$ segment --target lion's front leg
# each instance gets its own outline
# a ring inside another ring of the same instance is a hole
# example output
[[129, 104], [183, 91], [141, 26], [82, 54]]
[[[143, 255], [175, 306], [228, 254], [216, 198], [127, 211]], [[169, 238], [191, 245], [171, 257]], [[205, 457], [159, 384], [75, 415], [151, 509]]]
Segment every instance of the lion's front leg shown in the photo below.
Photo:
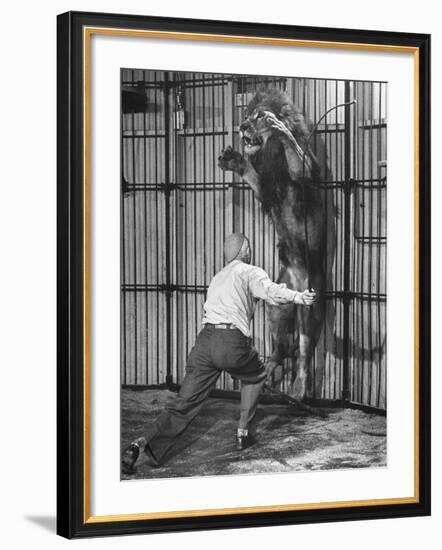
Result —
[[218, 158], [218, 166], [225, 171], [232, 171], [240, 176], [252, 189], [255, 193], [258, 199], [260, 199], [260, 184], [259, 177], [253, 166], [249, 160], [241, 155], [239, 152], [234, 151], [232, 147], [230, 146], [223, 150]]
[[293, 180], [297, 180], [303, 177], [306, 178], [311, 178], [312, 172], [312, 166], [311, 159], [309, 154], [304, 154], [304, 151], [301, 147], [296, 139], [293, 135], [288, 127], [271, 112], [266, 112], [266, 122], [271, 129], [277, 131], [284, 149], [290, 176]]

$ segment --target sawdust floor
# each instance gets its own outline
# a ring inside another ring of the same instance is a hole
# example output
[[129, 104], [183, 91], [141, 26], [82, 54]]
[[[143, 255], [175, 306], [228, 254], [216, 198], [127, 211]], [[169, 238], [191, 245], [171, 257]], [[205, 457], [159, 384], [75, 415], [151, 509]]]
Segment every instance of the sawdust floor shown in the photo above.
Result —
[[[152, 469], [140, 456], [135, 473], [130, 476], [122, 475], [122, 479], [166, 478], [192, 476], [270, 473], [279, 473], [299, 471], [362, 468], [377, 468], [386, 466], [386, 417], [350, 409], [327, 409], [328, 415], [326, 419], [310, 415], [287, 405], [271, 404], [260, 405], [257, 414], [257, 444], [239, 453], [235, 448], [235, 436], [240, 401], [227, 399], [209, 398], [199, 415], [177, 442], [169, 459], [163, 467]], [[145, 434], [148, 427], [161, 410], [167, 399], [172, 397], [174, 393], [164, 390], [135, 390], [123, 389], [122, 394], [122, 449], [139, 436]]]

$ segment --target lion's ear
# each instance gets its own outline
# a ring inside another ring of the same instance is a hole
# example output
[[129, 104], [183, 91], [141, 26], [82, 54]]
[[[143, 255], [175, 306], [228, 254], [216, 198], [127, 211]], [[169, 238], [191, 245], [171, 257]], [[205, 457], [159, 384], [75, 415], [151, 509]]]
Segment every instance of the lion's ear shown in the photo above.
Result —
[[289, 116], [293, 115], [293, 106], [292, 106], [289, 104], [284, 104], [281, 108], [280, 112], [280, 116], [281, 118], [285, 118]]
[[293, 131], [294, 127], [295, 127], [294, 116], [294, 109], [292, 105], [288, 104], [285, 104], [281, 107], [280, 112], [278, 118], [283, 121], [288, 128]]
[[293, 108], [289, 105], [283, 105], [278, 116], [279, 119], [293, 132], [295, 125], [293, 118], [294, 113]]

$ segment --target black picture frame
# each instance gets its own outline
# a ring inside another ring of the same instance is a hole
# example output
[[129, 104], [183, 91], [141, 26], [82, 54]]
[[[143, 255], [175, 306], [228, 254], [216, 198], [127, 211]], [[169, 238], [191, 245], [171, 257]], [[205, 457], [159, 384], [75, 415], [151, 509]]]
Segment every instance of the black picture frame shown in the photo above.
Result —
[[[57, 533], [68, 538], [195, 530], [237, 528], [304, 523], [419, 516], [430, 514], [430, 267], [430, 36], [426, 34], [401, 33], [279, 25], [76, 12], [69, 12], [58, 16], [57, 63], [58, 98], [57, 103], [57, 233], [57, 303], [57, 346], [58, 375], [57, 388]], [[89, 398], [84, 369], [85, 353], [85, 304], [89, 304], [85, 297], [85, 243], [84, 174], [84, 32], [85, 27], [98, 27], [223, 35], [337, 43], [405, 47], [414, 49], [419, 61], [418, 88], [419, 92], [418, 189], [418, 268], [420, 284], [417, 298], [419, 323], [418, 330], [419, 391], [418, 400], [419, 428], [418, 459], [418, 497], [415, 502], [282, 511], [270, 511], [190, 517], [169, 517], [146, 519], [95, 521], [88, 516], [87, 493], [85, 486], [85, 401]]]

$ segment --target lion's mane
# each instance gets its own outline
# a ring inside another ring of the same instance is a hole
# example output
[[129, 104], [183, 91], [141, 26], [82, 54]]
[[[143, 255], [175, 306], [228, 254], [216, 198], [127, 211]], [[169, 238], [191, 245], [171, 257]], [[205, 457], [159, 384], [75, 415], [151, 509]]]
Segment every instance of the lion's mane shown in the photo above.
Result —
[[[284, 149], [279, 137], [276, 132], [269, 138], [259, 152], [249, 158], [260, 177], [262, 206], [265, 212], [269, 212], [274, 209], [278, 210], [286, 199], [287, 191], [290, 186], [294, 190], [296, 197], [294, 204], [295, 214], [301, 214], [303, 206], [303, 197], [301, 193], [300, 181], [293, 182], [290, 177]], [[291, 131], [302, 147], [306, 145], [310, 130], [302, 111], [292, 103], [286, 93], [276, 88], [260, 88], [250, 102], [246, 110], [246, 117], [250, 116], [257, 108], [273, 112]], [[307, 186], [307, 203], [316, 202], [315, 193], [311, 186]]]
[[291, 131], [302, 147], [304, 146], [311, 130], [311, 125], [307, 124], [303, 113], [301, 109], [293, 104], [286, 93], [274, 87], [262, 87], [259, 88], [247, 107], [246, 112], [246, 116], [250, 116], [256, 108], [261, 108], [273, 112]]

